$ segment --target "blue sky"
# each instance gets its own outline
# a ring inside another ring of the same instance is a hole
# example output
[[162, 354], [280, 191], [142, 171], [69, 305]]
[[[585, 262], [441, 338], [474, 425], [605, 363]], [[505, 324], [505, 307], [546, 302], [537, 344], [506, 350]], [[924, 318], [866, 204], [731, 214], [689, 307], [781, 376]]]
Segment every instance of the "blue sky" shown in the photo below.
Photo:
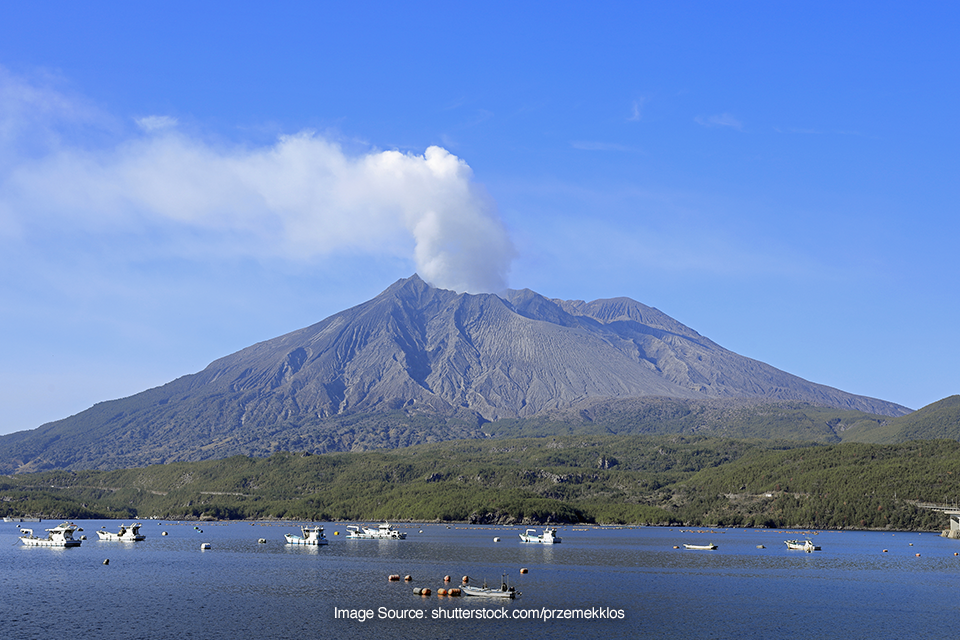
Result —
[[918, 408], [960, 391], [958, 196], [960, 5], [880, 3], [485, 3], [137, 3], [17, 3], [2, 10], [0, 39], [0, 434], [23, 430], [200, 370], [219, 356], [313, 323], [374, 296], [398, 279], [417, 272], [440, 286], [472, 291], [527, 287], [549, 297], [585, 300], [624, 295], [658, 308], [727, 348], [818, 383]]

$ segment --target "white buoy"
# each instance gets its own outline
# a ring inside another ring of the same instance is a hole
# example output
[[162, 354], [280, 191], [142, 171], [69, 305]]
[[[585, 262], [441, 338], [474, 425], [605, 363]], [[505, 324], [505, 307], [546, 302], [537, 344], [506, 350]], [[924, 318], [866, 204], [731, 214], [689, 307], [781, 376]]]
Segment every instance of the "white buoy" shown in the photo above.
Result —
[[208, 543], [202, 543], [200, 548], [202, 549], [200, 550], [207, 550], [211, 548], [211, 545]]

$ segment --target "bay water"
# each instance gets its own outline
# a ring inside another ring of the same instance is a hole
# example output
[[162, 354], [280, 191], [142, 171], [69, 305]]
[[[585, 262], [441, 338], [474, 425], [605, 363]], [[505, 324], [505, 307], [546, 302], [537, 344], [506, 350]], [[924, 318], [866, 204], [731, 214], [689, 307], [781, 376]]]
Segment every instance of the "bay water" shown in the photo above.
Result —
[[[654, 527], [558, 527], [561, 544], [539, 545], [520, 542], [521, 527], [426, 524], [394, 524], [408, 536], [405, 540], [346, 540], [346, 523], [324, 523], [329, 545], [317, 548], [284, 544], [283, 533], [299, 533], [299, 523], [199, 522], [143, 521], [144, 542], [100, 542], [95, 531], [102, 526], [116, 533], [120, 521], [75, 521], [88, 537], [78, 549], [27, 548], [19, 543], [17, 523], [0, 523], [0, 627], [8, 638], [238, 638], [455, 638], [460, 639], [541, 638], [572, 634], [579, 640], [598, 638], [951, 638], [960, 620], [960, 542], [931, 533], [830, 531], [808, 532], [743, 529], [698, 530]], [[522, 593], [514, 600], [438, 597], [437, 590], [459, 585], [463, 576], [498, 587], [502, 578]], [[809, 538], [822, 549], [811, 553], [787, 550], [784, 539]], [[21, 523], [39, 533], [60, 521]], [[716, 550], [687, 550], [684, 544], [717, 544]], [[414, 588], [431, 588], [431, 596], [414, 595]], [[411, 576], [411, 581], [389, 581], [391, 575]]]

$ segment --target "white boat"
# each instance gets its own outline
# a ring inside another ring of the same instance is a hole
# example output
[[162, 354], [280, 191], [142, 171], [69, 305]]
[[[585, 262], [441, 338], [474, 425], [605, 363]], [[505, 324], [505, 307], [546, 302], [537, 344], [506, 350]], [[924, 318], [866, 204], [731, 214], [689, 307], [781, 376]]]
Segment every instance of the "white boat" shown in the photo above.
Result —
[[71, 522], [64, 522], [54, 528], [46, 529], [48, 536], [43, 538], [34, 535], [32, 529], [25, 528], [21, 528], [19, 537], [22, 543], [27, 546], [58, 547], [77, 547], [81, 545], [81, 541], [73, 538], [74, 532], [83, 530]]
[[507, 598], [512, 599], [521, 594], [516, 591], [514, 587], [509, 587], [502, 576], [501, 584], [499, 588], [489, 588], [485, 581], [482, 587], [469, 586], [465, 584], [460, 587], [461, 593], [465, 596], [470, 596], [492, 598]]
[[683, 544], [684, 548], [688, 549], [697, 550], [714, 550], [718, 548], [717, 545], [711, 543], [706, 545]]
[[377, 529], [364, 526], [350, 525], [347, 526], [347, 539], [405, 539], [407, 534], [396, 530], [388, 523], [381, 523]]
[[289, 534], [285, 534], [286, 544], [292, 544], [318, 546], [328, 544], [328, 540], [324, 536], [324, 528], [318, 525], [313, 527], [305, 526], [301, 526], [301, 535]]
[[121, 525], [118, 533], [112, 533], [105, 530], [105, 526], [98, 530], [97, 534], [100, 540], [107, 541], [129, 541], [129, 542], [145, 540], [145, 535], [138, 533], [142, 523], [134, 523], [128, 527], [125, 525]]
[[785, 543], [788, 549], [793, 550], [799, 550], [807, 552], [811, 552], [816, 550], [820, 550], [820, 547], [815, 545], [809, 540], [786, 540]]
[[524, 542], [546, 544], [553, 544], [561, 542], [561, 538], [557, 536], [557, 532], [556, 528], [548, 528], [550, 527], [544, 529], [543, 533], [538, 535], [535, 529], [527, 529], [525, 533], [519, 534], [521, 541]]

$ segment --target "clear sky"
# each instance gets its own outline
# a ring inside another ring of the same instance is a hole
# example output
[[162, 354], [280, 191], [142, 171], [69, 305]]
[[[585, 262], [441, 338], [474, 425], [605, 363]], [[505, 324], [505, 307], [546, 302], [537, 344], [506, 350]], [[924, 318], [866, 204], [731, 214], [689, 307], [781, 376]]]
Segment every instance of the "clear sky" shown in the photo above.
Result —
[[0, 15], [0, 433], [24, 430], [201, 370], [213, 359], [315, 322], [373, 297], [398, 279], [417, 273], [436, 285], [467, 292], [527, 287], [549, 297], [586, 300], [626, 296], [655, 307], [731, 350], [818, 383], [918, 408], [960, 391], [960, 187], [960, 4], [863, 2], [485, 2], [220, 3], [6, 3]]

